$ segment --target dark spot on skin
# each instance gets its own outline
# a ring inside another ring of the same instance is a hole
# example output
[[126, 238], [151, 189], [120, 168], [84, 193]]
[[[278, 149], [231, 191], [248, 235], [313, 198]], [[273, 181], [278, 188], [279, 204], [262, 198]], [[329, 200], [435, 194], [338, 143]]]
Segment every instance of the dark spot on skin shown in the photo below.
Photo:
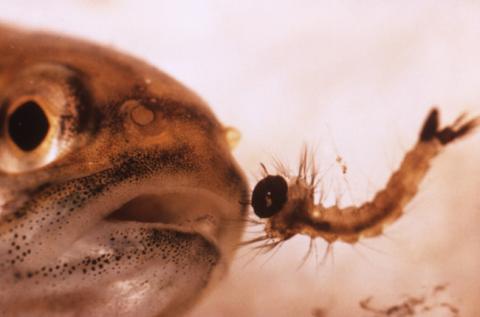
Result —
[[25, 212], [20, 211], [16, 211], [12, 214], [14, 215], [16, 219], [19, 219], [25, 216]]
[[161, 231], [160, 231], [156, 229], [152, 229], [150, 233], [150, 237], [149, 237], [153, 243], [159, 243], [157, 242], [161, 241], [162, 236]]

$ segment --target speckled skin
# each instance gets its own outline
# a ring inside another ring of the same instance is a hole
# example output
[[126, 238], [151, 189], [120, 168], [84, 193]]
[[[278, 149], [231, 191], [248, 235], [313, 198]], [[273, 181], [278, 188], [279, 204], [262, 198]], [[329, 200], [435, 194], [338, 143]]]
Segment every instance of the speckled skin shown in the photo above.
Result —
[[[33, 33], [0, 25], [0, 238], [0, 316], [170, 316], [184, 312], [204, 293], [204, 289], [224, 273], [240, 237], [245, 209], [239, 202], [245, 200], [247, 189], [244, 177], [231, 156], [223, 127], [200, 98], [169, 76], [138, 60], [110, 49], [82, 41], [45, 33]], [[11, 144], [5, 125], [11, 107], [22, 100], [31, 98], [41, 103], [46, 100], [46, 109], [51, 127], [48, 142], [32, 152], [24, 153]], [[148, 220], [135, 218], [136, 204], [135, 199], [142, 196], [158, 199], [158, 212], [166, 215], [150, 215]], [[112, 213], [131, 201], [129, 215], [125, 219], [111, 218]], [[142, 121], [131, 114], [136, 108], [152, 116]]]

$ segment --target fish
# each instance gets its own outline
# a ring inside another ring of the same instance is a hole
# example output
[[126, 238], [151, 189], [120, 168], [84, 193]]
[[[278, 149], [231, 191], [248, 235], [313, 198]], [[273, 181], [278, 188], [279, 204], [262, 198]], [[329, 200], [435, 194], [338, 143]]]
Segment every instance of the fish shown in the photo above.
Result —
[[227, 272], [242, 234], [248, 206], [243, 203], [248, 195], [247, 179], [233, 156], [228, 135], [229, 129], [220, 122], [204, 100], [172, 77], [141, 60], [108, 47], [64, 35], [0, 24], [0, 316], [174, 316], [184, 314], [211, 290]]

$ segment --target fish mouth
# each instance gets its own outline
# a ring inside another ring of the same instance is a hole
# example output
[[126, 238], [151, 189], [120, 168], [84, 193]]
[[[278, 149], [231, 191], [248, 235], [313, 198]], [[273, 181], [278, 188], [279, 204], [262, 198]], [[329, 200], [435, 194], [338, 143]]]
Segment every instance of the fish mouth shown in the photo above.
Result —
[[84, 244], [88, 243], [97, 246], [110, 247], [119, 241], [115, 237], [129, 231], [129, 228], [144, 228], [148, 230], [162, 230], [175, 231], [190, 235], [198, 235], [220, 252], [228, 252], [220, 241], [225, 230], [227, 219], [233, 220], [236, 214], [240, 220], [240, 204], [228, 200], [218, 193], [200, 187], [186, 186], [171, 186], [164, 188], [151, 184], [149, 185], [136, 186], [135, 190], [121, 187], [87, 205], [82, 209], [89, 209], [89, 214], [101, 215], [86, 221], [82, 218], [84, 225], [79, 231], [77, 240], [68, 248], [73, 251], [78, 243], [85, 250]]
[[221, 198], [209, 192], [201, 192], [197, 189], [189, 188], [178, 188], [180, 189], [166, 191], [162, 193], [144, 193], [137, 196], [128, 201], [105, 217], [105, 221], [120, 224], [124, 222], [162, 224], [162, 227], [167, 226], [178, 229], [180, 226], [182, 231], [188, 230], [202, 234], [212, 242], [216, 240], [215, 231], [218, 219], [214, 218], [220, 209], [227, 208]]
[[[83, 254], [82, 257], [92, 257], [108, 253], [115, 254], [139, 251], [147, 259], [149, 252], [155, 253], [159, 249], [164, 249], [167, 243], [175, 252], [168, 248], [163, 252], [150, 256], [151, 260], [157, 261], [157, 257], [165, 258], [165, 254], [180, 253], [176, 257], [186, 256], [199, 257], [203, 255], [210, 257], [211, 266], [220, 263], [222, 252], [228, 252], [221, 243], [221, 230], [223, 215], [233, 208], [232, 204], [217, 194], [205, 189], [189, 187], [177, 187], [168, 189], [148, 188], [138, 191], [131, 197], [117, 197], [110, 195], [110, 199], [117, 208], [110, 209], [107, 202], [106, 210], [111, 210], [99, 221], [88, 230], [84, 232], [63, 257], [69, 257], [78, 250], [81, 255], [86, 250], [91, 251], [90, 255]], [[158, 244], [158, 238], [163, 241]], [[127, 261], [132, 259], [127, 257]]]
[[[27, 297], [36, 298], [46, 296], [45, 300], [66, 303], [63, 299], [58, 301], [57, 294], [62, 294], [79, 301], [67, 301], [66, 310], [75, 312], [82, 317], [104, 311], [107, 315], [113, 311], [120, 316], [134, 313], [147, 316], [159, 312], [166, 315], [175, 314], [191, 306], [211, 283], [221, 277], [228, 267], [228, 254], [233, 252], [235, 238], [229, 237], [229, 223], [226, 219], [241, 215], [241, 205], [211, 190], [192, 186], [171, 186], [163, 188], [152, 183], [139, 185], [118, 186], [109, 193], [82, 207], [90, 212], [70, 217], [69, 230], [63, 230], [62, 235], [55, 239], [58, 244], [65, 240], [64, 251], [55, 257], [51, 256], [48, 264], [36, 265], [32, 278], [43, 285], [41, 292], [33, 290]], [[20, 287], [24, 283], [18, 283], [18, 291], [24, 295], [31, 291]], [[101, 215], [85, 221], [87, 215]], [[88, 297], [88, 305], [79, 299]], [[233, 231], [241, 232], [240, 226]], [[84, 303], [79, 308], [77, 303]]]

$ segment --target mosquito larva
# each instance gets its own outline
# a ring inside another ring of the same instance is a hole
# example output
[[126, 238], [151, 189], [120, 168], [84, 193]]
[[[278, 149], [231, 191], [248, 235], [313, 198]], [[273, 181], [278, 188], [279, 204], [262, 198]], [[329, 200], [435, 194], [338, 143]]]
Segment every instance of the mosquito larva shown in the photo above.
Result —
[[302, 156], [297, 175], [289, 178], [281, 169], [278, 175], [271, 175], [263, 165], [263, 178], [256, 185], [253, 190], [251, 203], [256, 215], [261, 218], [265, 226], [265, 234], [245, 243], [252, 243], [263, 242], [262, 247], [270, 249], [298, 234], [307, 235], [312, 239], [321, 238], [330, 244], [338, 240], [353, 244], [363, 237], [373, 237], [382, 234], [385, 226], [393, 222], [401, 216], [405, 207], [417, 193], [419, 185], [428, 171], [432, 161], [446, 145], [471, 133], [480, 123], [480, 117], [468, 120], [465, 115], [461, 115], [450, 125], [442, 129], [439, 128], [439, 113], [437, 109], [433, 109], [429, 114], [420, 133], [418, 141], [412, 149], [406, 153], [400, 166], [390, 177], [385, 187], [376, 193], [373, 199], [358, 206], [339, 207], [337, 204], [327, 207], [323, 205], [321, 200], [315, 204], [314, 194], [318, 181], [318, 174], [313, 159], [309, 159], [305, 150]]

